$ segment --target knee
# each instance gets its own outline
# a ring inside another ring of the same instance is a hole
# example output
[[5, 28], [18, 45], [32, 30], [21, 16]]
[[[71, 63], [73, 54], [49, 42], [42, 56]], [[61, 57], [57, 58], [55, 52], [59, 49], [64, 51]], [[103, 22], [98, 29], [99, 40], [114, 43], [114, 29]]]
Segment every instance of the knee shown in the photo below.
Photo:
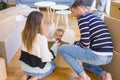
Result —
[[66, 45], [67, 44], [64, 44], [60, 46], [58, 50], [60, 54], [64, 53]]
[[51, 62], [51, 63], [54, 69], [56, 66], [55, 62]]

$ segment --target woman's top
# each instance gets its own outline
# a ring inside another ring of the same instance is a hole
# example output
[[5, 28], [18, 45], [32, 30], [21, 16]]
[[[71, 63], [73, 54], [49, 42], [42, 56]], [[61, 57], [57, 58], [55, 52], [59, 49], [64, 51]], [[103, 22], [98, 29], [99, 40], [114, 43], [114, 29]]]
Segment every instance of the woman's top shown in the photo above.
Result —
[[27, 51], [27, 50], [23, 43], [22, 42], [22, 47], [20, 61], [21, 66], [22, 70], [27, 71], [25, 72], [36, 73], [44, 73], [50, 70], [51, 66], [50, 62], [51, 62], [54, 57], [55, 57], [54, 52], [53, 50], [49, 50], [48, 48], [48, 44], [47, 39], [46, 37], [40, 34], [37, 34], [37, 35], [34, 42], [31, 53]]

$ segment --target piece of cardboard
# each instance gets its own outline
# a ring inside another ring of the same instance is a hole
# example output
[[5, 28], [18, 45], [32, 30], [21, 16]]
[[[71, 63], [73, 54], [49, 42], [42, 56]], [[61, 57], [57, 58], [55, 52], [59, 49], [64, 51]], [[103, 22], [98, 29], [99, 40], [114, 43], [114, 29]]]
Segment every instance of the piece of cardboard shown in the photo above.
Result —
[[103, 69], [108, 72], [111, 73], [113, 79], [111, 80], [120, 80], [120, 53], [116, 51], [114, 51], [113, 59], [112, 60], [109, 64], [102, 66]]
[[3, 58], [0, 58], [0, 80], [6, 80], [7, 76], [6, 71], [5, 62]]
[[73, 44], [75, 39], [75, 32], [72, 30], [68, 28], [67, 28], [64, 33], [62, 38], [61, 39], [62, 41], [70, 44]]
[[104, 20], [109, 30], [110, 34], [112, 38], [113, 46], [114, 50], [120, 53], [120, 35], [119, 37], [120, 33], [120, 20], [115, 19], [111, 17], [106, 16], [105, 15]]

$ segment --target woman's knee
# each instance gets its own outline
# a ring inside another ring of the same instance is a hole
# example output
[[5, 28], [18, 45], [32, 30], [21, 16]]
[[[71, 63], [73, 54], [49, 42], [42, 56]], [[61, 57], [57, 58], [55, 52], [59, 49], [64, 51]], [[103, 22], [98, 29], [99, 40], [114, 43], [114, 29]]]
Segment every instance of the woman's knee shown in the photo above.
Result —
[[53, 67], [54, 69], [56, 66], [55, 61], [54, 63], [52, 60], [51, 64]]

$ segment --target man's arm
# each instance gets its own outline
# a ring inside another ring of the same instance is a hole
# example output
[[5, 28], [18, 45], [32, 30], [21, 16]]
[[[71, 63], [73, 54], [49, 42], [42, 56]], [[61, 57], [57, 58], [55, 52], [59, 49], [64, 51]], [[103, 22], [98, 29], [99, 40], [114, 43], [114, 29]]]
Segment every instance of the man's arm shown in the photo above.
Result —
[[80, 31], [80, 33], [81, 37], [79, 41], [74, 42], [75, 45], [78, 45], [82, 47], [88, 47], [90, 43], [90, 36], [89, 27], [88, 20], [84, 19], [79, 19], [78, 22], [79, 27]]

